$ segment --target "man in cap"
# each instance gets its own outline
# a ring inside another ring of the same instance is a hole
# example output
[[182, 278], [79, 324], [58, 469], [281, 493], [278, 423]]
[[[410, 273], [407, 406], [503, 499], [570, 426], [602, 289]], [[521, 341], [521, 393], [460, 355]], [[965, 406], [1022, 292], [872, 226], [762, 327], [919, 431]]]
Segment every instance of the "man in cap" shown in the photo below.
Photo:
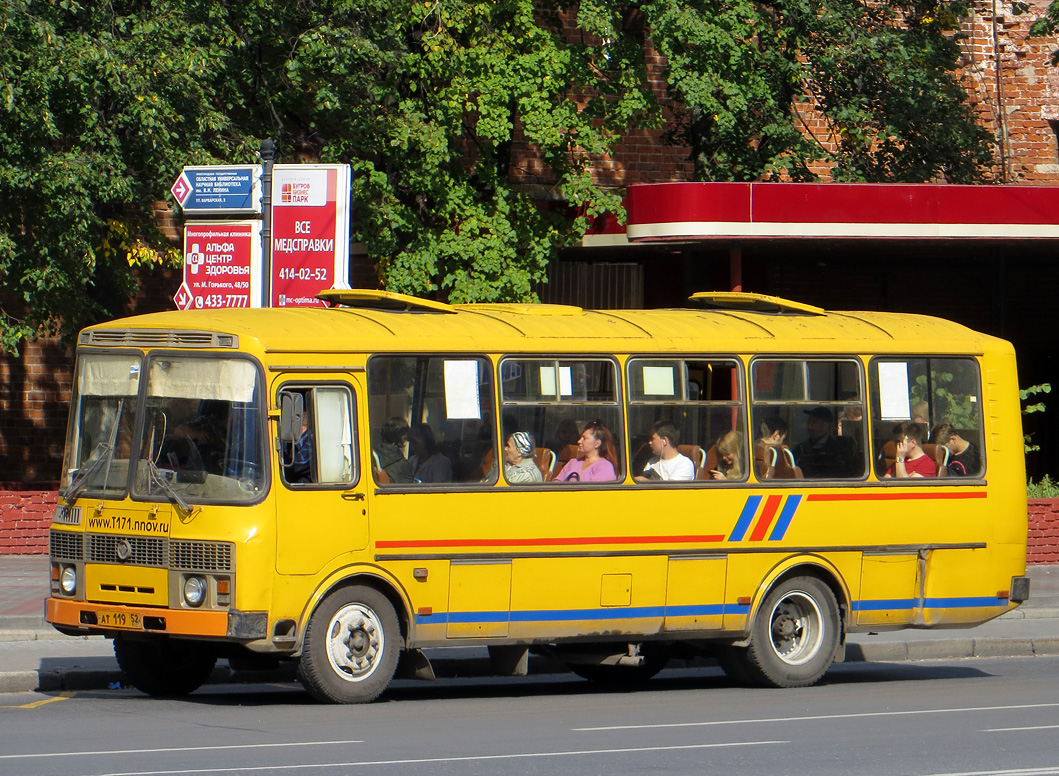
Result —
[[808, 415], [807, 422], [808, 439], [794, 447], [795, 462], [802, 470], [806, 478], [839, 478], [852, 476], [853, 463], [847, 449], [834, 434], [834, 415], [831, 409], [824, 407], [817, 407], [810, 410], [802, 410]]

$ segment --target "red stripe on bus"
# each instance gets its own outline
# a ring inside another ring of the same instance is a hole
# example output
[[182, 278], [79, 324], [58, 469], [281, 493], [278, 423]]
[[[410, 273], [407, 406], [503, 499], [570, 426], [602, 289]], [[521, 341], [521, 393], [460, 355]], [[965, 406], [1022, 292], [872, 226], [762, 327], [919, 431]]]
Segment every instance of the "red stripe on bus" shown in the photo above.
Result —
[[950, 500], [987, 498], [987, 493], [979, 491], [936, 492], [925, 491], [914, 493], [847, 494], [809, 494], [806, 498], [810, 501], [882, 501], [905, 500]]
[[778, 510], [782, 497], [779, 495], [770, 495], [767, 498], [761, 514], [753, 531], [749, 538], [750, 541], [761, 541], [765, 536]]
[[594, 537], [537, 538], [525, 539], [453, 539], [393, 541], [377, 541], [375, 547], [379, 549], [412, 548], [527, 546], [612, 544], [669, 544], [692, 543], [718, 543], [724, 540], [724, 535], [703, 535], [699, 536]]

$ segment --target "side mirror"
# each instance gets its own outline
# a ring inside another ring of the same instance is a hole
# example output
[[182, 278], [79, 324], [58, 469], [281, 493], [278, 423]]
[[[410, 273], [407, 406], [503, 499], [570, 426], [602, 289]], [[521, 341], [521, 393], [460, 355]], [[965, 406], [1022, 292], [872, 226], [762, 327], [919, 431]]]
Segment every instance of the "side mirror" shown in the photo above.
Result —
[[293, 446], [301, 437], [304, 412], [304, 396], [299, 393], [281, 393], [280, 400], [279, 439], [281, 443], [281, 448], [285, 464], [288, 456], [293, 460]]

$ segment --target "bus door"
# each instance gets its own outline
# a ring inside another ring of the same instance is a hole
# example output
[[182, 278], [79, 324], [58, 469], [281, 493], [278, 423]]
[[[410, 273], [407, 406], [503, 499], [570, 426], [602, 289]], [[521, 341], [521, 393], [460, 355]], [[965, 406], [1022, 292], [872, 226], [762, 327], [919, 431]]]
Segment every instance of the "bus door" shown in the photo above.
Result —
[[277, 513], [277, 572], [283, 574], [315, 574], [333, 560], [365, 548], [368, 542], [368, 523], [366, 489], [369, 478], [365, 477], [358, 458], [357, 405], [363, 389], [356, 376], [350, 375], [338, 380], [333, 376], [316, 380], [301, 376], [280, 377], [276, 382], [276, 403], [280, 410], [280, 418], [274, 434], [276, 466], [273, 489]]

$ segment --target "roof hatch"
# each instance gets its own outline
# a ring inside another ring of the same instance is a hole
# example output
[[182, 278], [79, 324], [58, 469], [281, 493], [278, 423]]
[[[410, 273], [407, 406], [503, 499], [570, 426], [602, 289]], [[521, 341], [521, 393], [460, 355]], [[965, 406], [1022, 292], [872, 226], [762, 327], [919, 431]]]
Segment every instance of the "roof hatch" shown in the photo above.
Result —
[[826, 311], [821, 308], [788, 300], [778, 297], [760, 294], [743, 292], [712, 292], [698, 292], [689, 297], [689, 301], [701, 307], [712, 309], [786, 315], [825, 315]]
[[367, 289], [329, 289], [320, 292], [317, 297], [332, 306], [336, 306], [388, 311], [423, 311], [453, 313], [455, 309], [447, 304], [388, 291]]

